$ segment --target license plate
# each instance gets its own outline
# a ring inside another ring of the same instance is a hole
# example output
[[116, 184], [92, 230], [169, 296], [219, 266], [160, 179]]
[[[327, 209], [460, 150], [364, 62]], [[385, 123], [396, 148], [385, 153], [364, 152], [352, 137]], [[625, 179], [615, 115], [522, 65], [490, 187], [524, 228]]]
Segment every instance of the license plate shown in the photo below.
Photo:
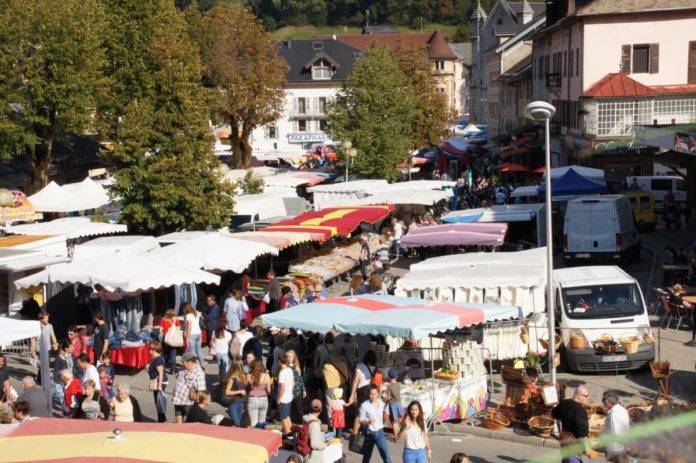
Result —
[[601, 362], [604, 363], [616, 362], [627, 361], [627, 355], [611, 355], [607, 356], [602, 356], [601, 358]]
[[590, 254], [586, 253], [579, 253], [575, 255], [578, 258], [589, 258], [590, 256]]

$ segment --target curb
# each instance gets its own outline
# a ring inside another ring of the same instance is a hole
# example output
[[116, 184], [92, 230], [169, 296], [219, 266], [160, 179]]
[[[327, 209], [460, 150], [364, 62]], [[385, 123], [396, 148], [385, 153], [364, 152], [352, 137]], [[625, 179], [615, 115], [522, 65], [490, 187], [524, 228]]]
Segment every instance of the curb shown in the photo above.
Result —
[[528, 436], [518, 435], [513, 432], [501, 431], [494, 431], [479, 427], [469, 425], [461, 427], [459, 432], [455, 431], [445, 432], [438, 432], [433, 435], [450, 436], [456, 436], [471, 435], [476, 437], [485, 438], [501, 441], [511, 442], [547, 448], [560, 448], [560, 444], [556, 439], [548, 438], [542, 438], [532, 435]]

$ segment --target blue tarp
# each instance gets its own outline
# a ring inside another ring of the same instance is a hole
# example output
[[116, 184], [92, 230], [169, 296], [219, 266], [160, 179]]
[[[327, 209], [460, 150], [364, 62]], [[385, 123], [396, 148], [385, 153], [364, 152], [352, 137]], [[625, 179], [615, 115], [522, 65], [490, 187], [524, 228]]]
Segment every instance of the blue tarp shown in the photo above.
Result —
[[[608, 193], [606, 184], [590, 180], [582, 176], [570, 168], [567, 173], [552, 182], [552, 194], [554, 197], [561, 196], [577, 196]], [[546, 185], [542, 184], [539, 188], [538, 193], [540, 197], [546, 194]]]

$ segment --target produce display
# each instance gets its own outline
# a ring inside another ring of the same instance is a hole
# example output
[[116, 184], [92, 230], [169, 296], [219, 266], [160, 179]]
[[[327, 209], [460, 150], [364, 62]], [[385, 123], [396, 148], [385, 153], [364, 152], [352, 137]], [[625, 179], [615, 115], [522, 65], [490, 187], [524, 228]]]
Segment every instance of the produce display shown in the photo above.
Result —
[[474, 341], [463, 341], [459, 342], [448, 339], [443, 345], [443, 359], [445, 367], [450, 371], [458, 371], [463, 379], [470, 379], [484, 375], [487, 373], [482, 360], [480, 346]]
[[[353, 269], [358, 263], [358, 259], [360, 255], [361, 247], [358, 239], [344, 241], [345, 242], [334, 247], [327, 247], [317, 251], [312, 249], [304, 253], [302, 261], [292, 262], [289, 267], [289, 273], [305, 273], [318, 275], [325, 280], [330, 280]], [[371, 254], [375, 253], [379, 247], [379, 236], [372, 233], [366, 233], [362, 235], [367, 237]]]

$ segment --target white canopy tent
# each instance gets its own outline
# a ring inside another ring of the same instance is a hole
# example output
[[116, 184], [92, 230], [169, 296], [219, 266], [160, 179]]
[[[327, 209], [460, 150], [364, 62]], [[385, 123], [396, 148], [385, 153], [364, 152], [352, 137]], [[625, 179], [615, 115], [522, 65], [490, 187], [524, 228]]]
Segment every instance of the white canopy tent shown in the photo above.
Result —
[[9, 234], [24, 235], [62, 235], [69, 239], [127, 232], [127, 225], [93, 222], [90, 217], [69, 217], [54, 220], [49, 222], [43, 222], [4, 227], [4, 231]]
[[41, 331], [40, 326], [40, 322], [37, 320], [19, 320], [6, 317], [0, 317], [0, 346], [5, 346], [14, 342], [37, 337], [39, 336]]
[[153, 236], [133, 235], [127, 235], [123, 236], [118, 236], [102, 237], [94, 239], [82, 244], [75, 246], [73, 253], [73, 260], [74, 262], [112, 254], [143, 255], [152, 250], [160, 248], [159, 242]]
[[278, 249], [272, 246], [263, 243], [238, 239], [216, 233], [210, 233], [168, 246], [152, 252], [151, 255], [163, 260], [216, 272], [231, 271], [239, 274], [245, 269], [258, 257], [265, 254], [278, 255]]
[[441, 200], [450, 198], [452, 195], [452, 191], [436, 190], [424, 190], [420, 191], [401, 191], [393, 193], [379, 193], [361, 198], [357, 199], [348, 199], [338, 200], [326, 207], [350, 206], [384, 204], [415, 204], [431, 206]]
[[429, 259], [413, 265], [408, 273], [397, 281], [395, 295], [417, 297], [444, 302], [489, 303], [520, 306], [524, 315], [545, 310], [544, 298], [546, 275], [545, 247], [519, 252], [478, 253], [452, 255]]
[[530, 196], [534, 197], [538, 196], [539, 185], [533, 185], [531, 186], [521, 186], [516, 188], [511, 192], [510, 197], [530, 197]]
[[100, 285], [111, 291], [120, 290], [126, 292], [144, 291], [184, 284], [196, 283], [219, 284], [220, 277], [211, 273], [196, 269], [191, 266], [183, 266], [150, 255], [138, 256], [122, 254], [113, 254], [65, 264], [54, 265], [36, 274], [26, 277], [15, 282], [16, 287], [23, 288], [49, 283], [61, 283], [65, 284], [80, 283], [87, 285]]
[[[550, 170], [551, 174], [551, 179], [554, 180], [561, 177], [567, 173], [571, 169], [581, 176], [591, 180], [605, 182], [605, 175], [603, 170], [601, 169], [590, 168], [576, 165], [571, 165], [563, 167], [553, 168]], [[546, 173], [544, 173], [543, 178], [546, 178]]]
[[28, 197], [37, 212], [54, 212], [65, 213], [99, 208], [109, 203], [110, 199], [104, 187], [87, 177], [81, 182], [68, 184], [61, 186], [52, 181], [45, 187], [38, 192]]
[[407, 182], [401, 182], [390, 184], [383, 180], [360, 180], [335, 184], [319, 185], [307, 189], [314, 194], [314, 202], [317, 209], [350, 205], [385, 204], [416, 204], [431, 205], [435, 202], [452, 196], [452, 190], [443, 190], [443, 188], [455, 186], [456, 182], [423, 180]]
[[272, 217], [287, 216], [287, 210], [285, 202], [285, 198], [298, 198], [295, 190], [288, 190], [275, 191], [270, 193], [266, 193], [236, 196], [234, 210], [236, 215], [248, 215], [253, 217], [258, 215], [258, 220], [264, 220]]

